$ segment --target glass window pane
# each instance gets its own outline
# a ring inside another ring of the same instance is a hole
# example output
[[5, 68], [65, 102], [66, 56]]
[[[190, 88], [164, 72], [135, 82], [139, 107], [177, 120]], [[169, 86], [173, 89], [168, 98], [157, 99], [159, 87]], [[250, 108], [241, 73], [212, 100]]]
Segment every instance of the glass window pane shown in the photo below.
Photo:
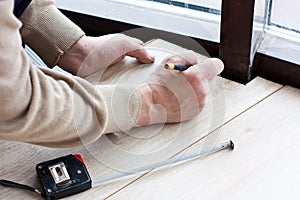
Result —
[[221, 10], [221, 0], [145, 0], [147, 1], [151, 1], [164, 3], [172, 5], [183, 6], [189, 7], [187, 6], [191, 5], [195, 5], [205, 7], [211, 8], [219, 10]]
[[186, 0], [186, 2], [190, 2], [192, 4], [198, 5], [206, 7], [210, 7], [216, 9], [221, 10], [221, 5], [222, 1], [220, 0]]
[[59, 8], [64, 9], [108, 19], [137, 25], [150, 28], [172, 32], [192, 37], [199, 38], [211, 41], [218, 42], [220, 37], [221, 5], [221, 0], [89, 0], [89, 3], [83, 0], [55, 0]]
[[193, 10], [204, 11], [217, 14], [220, 14], [221, 6], [222, 1], [220, 0], [143, 0], [146, 1], [158, 2], [160, 3], [167, 4], [179, 7], [187, 8]]
[[292, 30], [298, 32], [300, 31], [300, 11], [299, 13], [300, 2], [297, 0], [270, 0], [271, 6], [270, 4], [271, 11], [271, 15], [269, 23], [269, 25], [278, 26], [276, 27]]

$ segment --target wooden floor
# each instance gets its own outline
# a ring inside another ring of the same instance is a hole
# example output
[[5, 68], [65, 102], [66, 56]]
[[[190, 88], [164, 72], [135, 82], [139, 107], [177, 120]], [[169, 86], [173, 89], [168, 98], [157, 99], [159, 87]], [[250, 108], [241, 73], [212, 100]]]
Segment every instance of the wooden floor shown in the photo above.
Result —
[[[85, 147], [69, 149], [53, 149], [15, 142], [0, 141], [0, 179], [7, 179], [30, 185], [38, 186], [35, 169], [35, 165], [40, 162], [68, 154], [80, 153], [84, 157], [88, 169], [93, 179], [100, 178], [117, 172], [132, 169], [145, 164], [171, 157], [183, 151], [188, 152], [207, 147], [230, 140], [234, 141], [235, 145], [234, 151], [225, 150], [217, 153], [182, 163], [130, 176], [122, 179], [104, 183], [94, 188], [80, 194], [65, 199], [161, 199], [166, 200], [175, 199], [298, 199], [300, 192], [299, 188], [300, 180], [300, 128], [300, 90], [290, 87], [277, 84], [258, 77], [245, 86], [222, 78], [217, 79], [222, 83], [222, 93], [217, 102], [212, 97], [204, 111], [195, 119], [185, 123], [168, 125], [162, 127], [157, 126], [135, 129], [127, 134], [121, 133], [103, 136], [98, 142]], [[0, 199], [40, 199], [37, 195], [14, 189], [0, 187]]]

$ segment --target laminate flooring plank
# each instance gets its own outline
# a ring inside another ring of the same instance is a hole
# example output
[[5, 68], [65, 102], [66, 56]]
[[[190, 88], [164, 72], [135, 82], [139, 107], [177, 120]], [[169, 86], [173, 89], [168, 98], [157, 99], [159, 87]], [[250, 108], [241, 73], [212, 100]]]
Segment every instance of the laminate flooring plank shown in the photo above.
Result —
[[[145, 155], [160, 146], [174, 140], [175, 136], [169, 130], [176, 130], [178, 125], [167, 125], [164, 132], [162, 131], [153, 137], [138, 140], [138, 138], [129, 135], [117, 134], [113, 134], [105, 136], [93, 144], [84, 147], [69, 149], [54, 149], [21, 143], [5, 141], [1, 141], [0, 148], [0, 155], [1, 159], [0, 170], [1, 179], [8, 179], [30, 185], [38, 186], [35, 170], [35, 165], [40, 162], [54, 158], [72, 153], [81, 153], [85, 159], [88, 170], [93, 178], [98, 178], [118, 172], [115, 168], [122, 166], [126, 169], [132, 169], [134, 162], [134, 158], [128, 158], [121, 152], [116, 153], [114, 148], [110, 148], [112, 144], [125, 150], [131, 148], [132, 152], [141, 151]], [[262, 88], [258, 96], [250, 100], [248, 97], [246, 102], [242, 100], [249, 94], [247, 91], [251, 87], [253, 91], [259, 91], [259, 89], [254, 89], [256, 85], [243, 86], [230, 81], [225, 81], [226, 88], [234, 88], [227, 91], [228, 106], [226, 106], [226, 110], [234, 109], [235, 112], [231, 111], [228, 120], [243, 111], [271, 93], [277, 90], [280, 86], [261, 79], [256, 80], [257, 88]], [[103, 184], [96, 188], [70, 198], [83, 199], [87, 196], [96, 197], [101, 199], [120, 189], [142, 174], [139, 174], [129, 179], [119, 180], [109, 183]], [[14, 189], [1, 187], [0, 199], [16, 199], [23, 197], [33, 199], [40, 199], [33, 194]], [[163, 155], [164, 157], [169, 156], [181, 150], [176, 143], [168, 145], [171, 150]], [[185, 122], [186, 130], [195, 123], [195, 121]], [[184, 140], [184, 134], [178, 135], [179, 139], [175, 140], [180, 143], [180, 136]], [[195, 140], [185, 141], [184, 144], [188, 145]], [[220, 126], [223, 122], [215, 125]], [[133, 153], [129, 155], [134, 155], [137, 153]], [[236, 107], [240, 107], [239, 111]], [[206, 121], [203, 118], [203, 123]], [[126, 168], [127, 164], [130, 166]], [[206, 132], [200, 134], [206, 134]], [[150, 158], [146, 156], [148, 160]], [[142, 162], [136, 162], [140, 164]]]
[[[222, 133], [218, 141], [221, 142], [233, 140], [236, 148], [232, 151], [226, 150], [197, 159], [164, 168], [151, 172], [112, 196], [108, 199], [180, 199], [228, 199], [232, 200], [249, 199], [298, 199], [300, 192], [299, 188], [300, 180], [300, 149], [299, 145], [300, 137], [299, 125], [300, 121], [300, 90], [289, 87], [285, 87], [228, 123], [222, 127]], [[202, 140], [187, 150], [191, 151], [202, 148], [206, 143]], [[215, 131], [208, 136], [214, 138]]]

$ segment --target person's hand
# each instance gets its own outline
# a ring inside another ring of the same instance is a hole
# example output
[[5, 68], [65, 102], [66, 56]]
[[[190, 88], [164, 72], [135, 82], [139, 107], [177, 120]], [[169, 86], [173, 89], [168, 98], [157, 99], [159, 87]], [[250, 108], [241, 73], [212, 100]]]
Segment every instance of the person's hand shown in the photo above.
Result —
[[[191, 51], [187, 51], [177, 55], [171, 56], [167, 58], [162, 62], [162, 66], [157, 69], [148, 79], [145, 84], [141, 85], [138, 89], [141, 95], [141, 109], [136, 125], [141, 126], [158, 123], [173, 123], [188, 120], [199, 114], [205, 105], [207, 96], [209, 92], [209, 82], [223, 70], [224, 66], [221, 60], [215, 58], [207, 59], [200, 63], [197, 62], [197, 58], [195, 53]], [[180, 65], [192, 65], [186, 71], [177, 71], [165, 69], [163, 67], [165, 63], [174, 63]]]
[[81, 38], [69, 49], [59, 58], [58, 64], [60, 67], [73, 74], [83, 77], [89, 76], [95, 72], [103, 69], [121, 60], [126, 56], [130, 56], [136, 58], [139, 62], [144, 63], [150, 63], [154, 61], [154, 57], [151, 57], [143, 47], [142, 48], [143, 43], [141, 40], [134, 38], [121, 34], [112, 34], [99, 37], [94, 37], [84, 36]]

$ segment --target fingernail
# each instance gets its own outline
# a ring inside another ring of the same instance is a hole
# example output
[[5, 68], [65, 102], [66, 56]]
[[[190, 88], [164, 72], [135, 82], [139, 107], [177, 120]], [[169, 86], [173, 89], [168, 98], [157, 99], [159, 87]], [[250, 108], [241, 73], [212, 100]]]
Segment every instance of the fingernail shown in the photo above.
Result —
[[155, 57], [150, 55], [150, 58], [153, 62], [155, 59]]

